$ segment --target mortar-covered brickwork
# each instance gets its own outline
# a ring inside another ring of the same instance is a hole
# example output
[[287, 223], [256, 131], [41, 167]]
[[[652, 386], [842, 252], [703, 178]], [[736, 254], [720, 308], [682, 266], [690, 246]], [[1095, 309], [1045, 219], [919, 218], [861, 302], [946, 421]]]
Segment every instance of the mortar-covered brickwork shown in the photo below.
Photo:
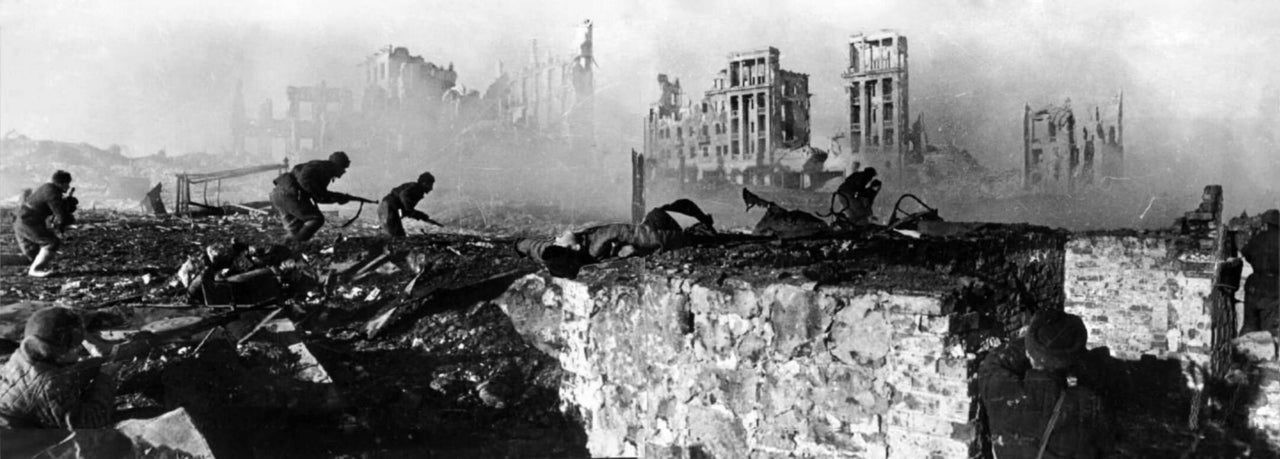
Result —
[[594, 456], [717, 457], [851, 456], [856, 457], [969, 457], [976, 444], [976, 408], [968, 386], [984, 345], [1021, 325], [1019, 311], [1037, 307], [1060, 308], [1063, 234], [1024, 227], [1010, 233], [997, 229], [960, 238], [910, 239], [893, 235], [854, 240], [760, 241], [688, 249], [589, 268], [576, 282], [531, 274], [519, 280], [497, 301], [530, 343], [559, 360], [566, 373], [561, 388], [563, 408], [581, 421]]
[[588, 449], [596, 456], [684, 457], [699, 452], [715, 457], [783, 457], [790, 455], [881, 457], [966, 457], [975, 434], [968, 384], [970, 355], [950, 333], [955, 290], [964, 286], [939, 278], [933, 292], [889, 292], [780, 283], [754, 286], [740, 281], [710, 289], [681, 278], [643, 277], [638, 283], [590, 289], [578, 282], [529, 276], [518, 282], [502, 303], [519, 330], [546, 332], [559, 322], [560, 337], [544, 333], [534, 341], [558, 357], [570, 376], [560, 389], [567, 410], [581, 415], [589, 436]]
[[1280, 450], [1280, 361], [1273, 360], [1260, 363], [1256, 370], [1257, 397], [1247, 409], [1248, 427], [1259, 433], [1263, 441], [1267, 442], [1273, 451]]
[[1210, 295], [1213, 285], [1215, 262], [1213, 250], [1188, 249], [1169, 233], [1084, 233], [1071, 235], [1066, 245], [1064, 275], [1066, 311], [1081, 316], [1089, 330], [1090, 347], [1107, 346], [1115, 358], [1135, 361], [1144, 355], [1190, 361], [1203, 365], [1208, 362], [1211, 342]]

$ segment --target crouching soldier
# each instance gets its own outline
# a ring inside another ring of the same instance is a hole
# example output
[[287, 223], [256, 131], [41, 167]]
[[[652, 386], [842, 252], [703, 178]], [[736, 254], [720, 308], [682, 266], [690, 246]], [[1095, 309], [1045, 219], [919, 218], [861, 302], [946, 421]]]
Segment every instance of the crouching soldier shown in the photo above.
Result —
[[1080, 317], [1058, 311], [1044, 311], [1033, 316], [1025, 335], [991, 351], [980, 365], [978, 372], [980, 397], [987, 413], [991, 444], [996, 458], [1101, 458], [1111, 452], [1115, 439], [1112, 416], [1103, 399], [1115, 389], [1107, 365], [1106, 347], [1086, 352], [1087, 331]]
[[402, 218], [412, 218], [432, 224], [439, 225], [426, 214], [415, 209], [416, 205], [422, 200], [424, 196], [432, 191], [435, 180], [433, 175], [428, 172], [423, 172], [416, 181], [402, 184], [394, 188], [381, 200], [378, 210], [378, 215], [385, 233], [393, 237], [404, 237], [406, 233], [401, 222]]
[[278, 212], [291, 240], [298, 242], [308, 241], [319, 231], [325, 220], [317, 204], [322, 203], [344, 204], [352, 200], [349, 195], [329, 191], [328, 186], [334, 180], [343, 176], [350, 165], [350, 160], [344, 152], [335, 152], [326, 160], [314, 160], [296, 165], [290, 172], [281, 175], [274, 180], [274, 188], [270, 196], [274, 208]]
[[[621, 223], [596, 226], [573, 232], [566, 232], [556, 239], [538, 238], [523, 239], [517, 242], [516, 249], [521, 255], [536, 258], [545, 264], [553, 276], [572, 278], [576, 276], [581, 266], [613, 258], [623, 258], [646, 255], [663, 250], [671, 250], [686, 246], [699, 240], [715, 236], [714, 219], [688, 199], [681, 199], [649, 211], [641, 225], [625, 224]], [[684, 229], [668, 212], [678, 213], [697, 219], [696, 223]]]
[[19, 248], [28, 259], [32, 261], [27, 274], [34, 277], [46, 277], [53, 273], [48, 267], [61, 245], [62, 239], [57, 235], [75, 222], [74, 215], [78, 201], [74, 196], [64, 196], [69, 191], [72, 178], [70, 173], [58, 169], [52, 176], [52, 181], [41, 186], [29, 195], [25, 196], [13, 224], [14, 232]]
[[111, 360], [93, 359], [79, 360], [85, 334], [81, 317], [73, 310], [63, 307], [52, 307], [37, 311], [28, 319], [20, 347], [0, 370], [0, 428], [19, 429], [83, 429], [110, 426], [114, 412], [114, 396], [117, 388], [120, 365], [114, 360], [135, 357], [150, 348], [145, 339], [130, 342], [111, 351]]
[[867, 225], [872, 222], [874, 201], [882, 186], [881, 182], [875, 178], [878, 173], [872, 166], [854, 173], [844, 180], [832, 197], [831, 213], [836, 217], [838, 225], [843, 226], [855, 227]]

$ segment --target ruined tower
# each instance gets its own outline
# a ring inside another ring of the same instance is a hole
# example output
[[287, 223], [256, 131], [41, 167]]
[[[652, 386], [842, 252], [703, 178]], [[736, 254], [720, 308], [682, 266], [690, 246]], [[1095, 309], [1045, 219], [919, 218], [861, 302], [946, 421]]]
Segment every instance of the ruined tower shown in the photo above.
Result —
[[849, 149], [854, 155], [854, 162], [878, 168], [882, 174], [903, 167], [909, 132], [908, 46], [906, 37], [891, 30], [872, 34], [860, 34], [850, 37], [848, 51], [849, 64], [842, 77], [849, 82], [846, 90], [849, 96]]

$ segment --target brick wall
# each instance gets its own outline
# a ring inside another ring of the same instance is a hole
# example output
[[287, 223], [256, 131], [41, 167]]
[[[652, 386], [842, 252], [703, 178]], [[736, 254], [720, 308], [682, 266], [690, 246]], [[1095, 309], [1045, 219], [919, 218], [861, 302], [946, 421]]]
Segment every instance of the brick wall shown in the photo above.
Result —
[[1258, 393], [1256, 398], [1251, 405], [1246, 408], [1248, 427], [1259, 433], [1259, 440], [1267, 443], [1273, 451], [1280, 450], [1280, 361], [1259, 362], [1255, 382]]
[[1187, 359], [1201, 364], [1208, 362], [1212, 337], [1209, 302], [1215, 268], [1213, 250], [1188, 249], [1171, 235], [1163, 233], [1083, 233], [1072, 235], [1066, 244], [1064, 274], [1065, 310], [1081, 316], [1089, 330], [1090, 347], [1108, 346], [1114, 357], [1124, 360], [1135, 360], [1146, 354], [1161, 358]]
[[[589, 287], [577, 282], [531, 276], [522, 279], [500, 303], [520, 331], [559, 358], [567, 374], [561, 390], [566, 409], [579, 414], [589, 435], [589, 450], [596, 456], [684, 457], [701, 452], [717, 458], [811, 456], [899, 457], [967, 457], [976, 431], [970, 419], [972, 402], [968, 392], [969, 365], [974, 359], [951, 334], [955, 282], [937, 278], [931, 291], [898, 292], [784, 283], [757, 285], [731, 280], [713, 289], [684, 279], [646, 276], [636, 282]], [[548, 333], [548, 326], [558, 323], [557, 332]]]

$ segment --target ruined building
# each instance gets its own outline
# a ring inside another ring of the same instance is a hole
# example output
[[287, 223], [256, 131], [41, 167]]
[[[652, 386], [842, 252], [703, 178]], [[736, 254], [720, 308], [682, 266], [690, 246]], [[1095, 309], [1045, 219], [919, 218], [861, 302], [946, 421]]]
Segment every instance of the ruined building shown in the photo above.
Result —
[[646, 118], [645, 153], [661, 167], [682, 181], [726, 181], [739, 184], [770, 185], [798, 182], [801, 171], [781, 165], [782, 151], [807, 147], [810, 138], [808, 75], [781, 69], [779, 61], [779, 49], [771, 48], [730, 54], [727, 67], [717, 74], [710, 89], [697, 102], [686, 98], [678, 80], [673, 81], [666, 75], [658, 75], [663, 95], [651, 108]]
[[267, 99], [255, 119], [247, 118], [240, 87], [235, 95], [231, 124], [234, 149], [271, 157], [283, 155], [296, 159], [302, 152], [357, 148], [370, 153], [417, 154], [438, 152], [456, 135], [478, 125], [500, 126], [543, 133], [558, 139], [569, 138], [575, 147], [587, 147], [594, 143], [592, 24], [588, 19], [577, 29], [575, 47], [567, 57], [554, 58], [548, 53], [540, 56], [535, 45], [531, 65], [510, 74], [502, 69], [483, 95], [459, 84], [459, 77], [452, 64], [438, 65], [410, 52], [407, 47], [389, 45], [366, 58], [362, 65], [365, 87], [358, 112], [354, 109], [351, 90], [326, 86], [288, 87], [289, 112], [277, 119]]
[[411, 146], [426, 147], [440, 123], [444, 106], [443, 95], [456, 85], [457, 79], [452, 63], [445, 67], [426, 61], [423, 57], [410, 54], [407, 48], [388, 45], [366, 59], [363, 65], [365, 75], [366, 87], [362, 101], [362, 115], [368, 124], [366, 133], [374, 149], [391, 152], [406, 152]]
[[1121, 94], [1113, 103], [1093, 109], [1088, 119], [1077, 122], [1069, 99], [1059, 106], [1051, 106], [1033, 111], [1028, 104], [1024, 109], [1024, 164], [1023, 185], [1027, 190], [1052, 194], [1063, 194], [1092, 187], [1123, 176], [1123, 99]]
[[568, 137], [576, 145], [589, 146], [594, 136], [593, 107], [594, 87], [593, 26], [590, 20], [586, 20], [577, 28], [574, 51], [568, 57], [555, 57], [548, 53], [540, 55], [536, 39], [531, 46], [531, 59], [528, 66], [513, 73], [507, 73], [503, 65], [499, 63], [499, 77], [485, 90], [484, 101], [492, 118], [519, 128], [533, 129]]
[[267, 99], [260, 105], [257, 118], [246, 118], [241, 84], [237, 84], [231, 123], [234, 151], [249, 151], [275, 160], [282, 156], [295, 159], [304, 151], [340, 148], [340, 139], [345, 137], [344, 131], [350, 131], [354, 115], [352, 92], [343, 88], [330, 88], [323, 82], [318, 86], [290, 86], [285, 89], [289, 107], [283, 117], [277, 119], [271, 99]]
[[912, 148], [908, 141], [910, 134], [907, 38], [892, 31], [884, 31], [874, 34], [861, 34], [852, 36], [849, 41], [849, 64], [842, 77], [849, 82], [846, 90], [849, 96], [849, 133], [847, 139], [849, 151], [853, 153], [852, 168], [857, 165], [881, 168], [882, 173], [904, 165], [906, 152]]

